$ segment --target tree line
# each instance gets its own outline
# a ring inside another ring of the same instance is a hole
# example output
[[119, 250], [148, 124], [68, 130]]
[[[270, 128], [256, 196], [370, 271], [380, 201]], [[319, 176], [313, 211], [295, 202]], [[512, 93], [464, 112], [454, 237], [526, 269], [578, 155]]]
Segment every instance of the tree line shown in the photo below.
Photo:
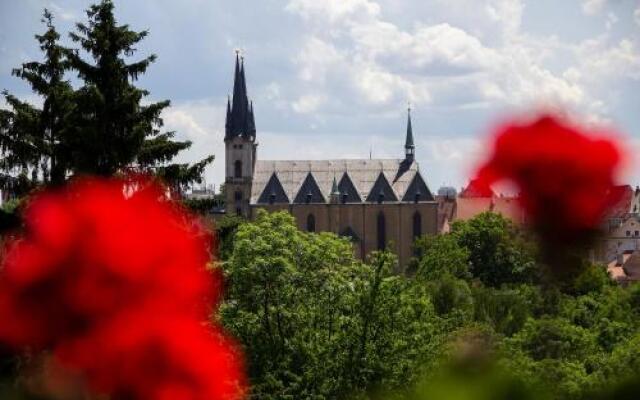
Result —
[[[204, 168], [213, 160], [213, 155], [193, 164], [171, 163], [172, 159], [180, 152], [190, 147], [192, 142], [175, 140], [175, 132], [163, 130], [162, 112], [171, 104], [168, 100], [152, 103], [145, 100], [151, 93], [134, 85], [156, 59], [156, 54], [132, 60], [137, 51], [136, 46], [148, 35], [149, 31], [135, 31], [125, 24], [119, 24], [114, 15], [114, 3], [110, 0], [103, 0], [87, 9], [85, 22], [78, 22], [68, 36], [76, 47], [66, 47], [61, 44], [61, 36], [55, 27], [53, 15], [45, 9], [43, 15], [44, 33], [35, 36], [42, 53], [42, 60], [23, 63], [12, 71], [13, 75], [26, 82], [42, 102], [39, 106], [20, 99], [6, 90], [2, 93], [8, 107], [0, 110], [0, 188], [20, 197], [39, 186], [59, 186], [73, 176], [86, 175], [111, 176], [131, 172], [155, 175], [162, 179], [172, 188], [179, 191], [194, 182], [200, 182]], [[76, 76], [78, 84], [74, 86], [69, 79]]]
[[407, 275], [393, 274], [397, 258], [389, 252], [375, 252], [364, 262], [354, 258], [351, 241], [329, 233], [308, 233], [297, 230], [293, 217], [284, 212], [269, 214], [263, 212], [252, 222], [228, 221], [224, 224], [222, 269], [226, 278], [227, 293], [219, 314], [213, 317], [220, 320], [244, 348], [253, 399], [581, 399], [620, 398], [637, 392], [640, 354], [640, 284], [625, 288], [612, 283], [603, 267], [585, 261], [580, 273], [561, 281], [548, 279], [535, 245], [528, 235], [498, 214], [486, 213], [466, 222], [455, 222], [449, 234], [421, 238], [416, 242], [417, 254]]

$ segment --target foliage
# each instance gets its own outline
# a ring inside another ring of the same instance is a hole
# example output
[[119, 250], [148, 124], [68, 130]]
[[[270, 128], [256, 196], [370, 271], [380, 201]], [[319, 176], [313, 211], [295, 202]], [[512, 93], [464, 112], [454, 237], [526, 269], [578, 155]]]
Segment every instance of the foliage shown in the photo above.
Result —
[[[44, 55], [44, 62], [33, 61], [22, 64], [21, 68], [13, 69], [13, 74], [28, 83], [34, 93], [43, 98], [42, 109], [21, 100], [5, 91], [3, 95], [11, 110], [0, 110], [0, 151], [1, 157], [0, 169], [3, 173], [0, 186], [18, 193], [24, 193], [41, 181], [45, 183], [58, 185], [64, 182], [68, 169], [69, 156], [66, 144], [69, 137], [70, 125], [69, 115], [74, 111], [75, 105], [72, 100], [73, 90], [69, 82], [64, 79], [65, 72], [69, 69], [69, 64], [64, 55], [64, 49], [58, 44], [60, 36], [54, 27], [52, 14], [45, 9], [42, 22], [46, 25], [47, 30], [42, 35], [34, 35]], [[22, 177], [18, 181], [11, 176], [16, 174]]]
[[[152, 103], [145, 102], [150, 93], [133, 85], [145, 73], [157, 56], [151, 55], [129, 63], [142, 40], [148, 35], [147, 31], [135, 32], [126, 25], [119, 25], [114, 16], [114, 3], [110, 0], [103, 0], [87, 9], [87, 23], [76, 23], [76, 31], [69, 34], [80, 49], [67, 49], [59, 45], [59, 35], [54, 26], [51, 14], [46, 9], [43, 21], [48, 29], [45, 33], [36, 37], [44, 54], [44, 62], [28, 62], [12, 72], [29, 84], [33, 92], [44, 100], [41, 109], [4, 92], [5, 99], [10, 109], [0, 109], [0, 185], [18, 194], [24, 194], [39, 184], [61, 185], [69, 176], [90, 174], [108, 176], [129, 172], [152, 174], [164, 180], [175, 190], [183, 190], [194, 182], [200, 183], [204, 168], [213, 161], [213, 155], [193, 164], [170, 163], [180, 151], [190, 148], [191, 142], [174, 140], [175, 132], [163, 132], [161, 113], [171, 104], [168, 100]], [[65, 73], [70, 70], [77, 73], [81, 86], [75, 90], [65, 78]]]
[[218, 250], [220, 259], [224, 261], [228, 260], [231, 256], [233, 252], [236, 232], [241, 224], [245, 221], [243, 217], [235, 215], [230, 215], [226, 214], [216, 222], [216, 233], [218, 241]]
[[355, 261], [350, 241], [328, 233], [314, 234], [299, 232], [289, 214], [283, 212], [271, 214], [260, 212], [254, 222], [240, 225], [236, 234], [234, 250], [230, 260], [224, 265], [228, 286], [227, 298], [222, 307], [221, 316], [223, 323], [244, 344], [254, 398], [338, 398], [358, 395], [381, 388], [403, 387], [417, 376], [419, 362], [429, 354], [438, 325], [428, 323], [434, 319], [433, 307], [423, 287], [392, 273], [396, 258], [387, 252], [374, 253], [366, 265]]
[[469, 251], [470, 268], [472, 275], [480, 280], [486, 285], [496, 287], [506, 283], [530, 283], [536, 281], [536, 267], [534, 259], [534, 251], [529, 244], [518, 235], [511, 221], [498, 214], [486, 212], [468, 221], [457, 221], [452, 224], [452, 234], [457, 240], [459, 245], [465, 248]]
[[545, 285], [535, 251], [521, 232], [501, 217], [488, 213], [466, 222], [456, 222], [452, 234], [418, 239], [415, 276], [393, 275], [395, 258], [387, 252], [375, 252], [363, 263], [354, 259], [350, 243], [329, 233], [312, 234], [299, 231], [289, 213], [259, 214], [254, 222], [224, 221], [220, 226], [229, 227], [232, 251], [224, 265], [228, 290], [219, 318], [244, 346], [254, 398], [456, 399], [463, 398], [528, 398], [591, 399], [629, 390], [628, 382], [634, 382], [637, 360], [635, 348], [640, 326], [639, 289], [613, 286], [600, 266], [585, 263], [584, 271], [563, 287]]
[[415, 244], [416, 252], [420, 255], [417, 264], [416, 278], [427, 281], [440, 278], [448, 274], [460, 279], [470, 279], [471, 275], [469, 271], [469, 252], [466, 247], [461, 246], [453, 235], [444, 234], [433, 236], [424, 236], [418, 239]]

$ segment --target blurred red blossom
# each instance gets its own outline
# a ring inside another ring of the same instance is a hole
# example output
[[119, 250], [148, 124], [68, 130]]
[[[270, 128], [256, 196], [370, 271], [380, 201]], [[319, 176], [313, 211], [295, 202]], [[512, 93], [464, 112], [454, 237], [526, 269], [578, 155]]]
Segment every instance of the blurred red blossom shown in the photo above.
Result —
[[615, 174], [621, 163], [622, 155], [618, 146], [606, 135], [589, 135], [582, 129], [564, 124], [550, 116], [544, 116], [529, 125], [508, 125], [500, 129], [496, 135], [492, 157], [479, 170], [477, 184], [486, 187], [502, 179], [513, 181], [519, 187], [521, 203], [535, 224], [547, 226], [567, 240], [584, 229], [596, 228], [612, 200], [609, 194], [614, 186]]
[[478, 169], [476, 184], [487, 189], [496, 182], [506, 180], [516, 184], [520, 192], [520, 201], [529, 218], [530, 223], [540, 236], [544, 246], [554, 251], [561, 251], [567, 247], [584, 244], [598, 228], [608, 207], [617, 201], [613, 193], [616, 175], [623, 161], [622, 151], [608, 132], [590, 132], [586, 129], [571, 125], [552, 116], [544, 115], [529, 124], [508, 124], [497, 130], [490, 159]]
[[221, 290], [221, 277], [207, 270], [212, 238], [199, 222], [174, 203], [167, 200], [163, 187], [151, 182], [85, 179], [71, 183], [67, 188], [36, 194], [24, 211], [25, 234], [10, 243], [0, 276], [0, 341], [16, 346], [53, 350], [69, 368], [79, 368], [94, 387], [104, 393], [127, 392], [127, 398], [138, 399], [230, 399], [242, 397], [243, 380], [241, 357], [219, 329], [203, 324], [217, 305]]

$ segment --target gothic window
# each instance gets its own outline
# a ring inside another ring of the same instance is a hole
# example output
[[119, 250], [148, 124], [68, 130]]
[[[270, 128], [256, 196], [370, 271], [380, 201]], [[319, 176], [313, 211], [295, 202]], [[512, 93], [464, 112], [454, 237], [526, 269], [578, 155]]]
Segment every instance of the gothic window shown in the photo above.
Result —
[[315, 218], [313, 214], [309, 214], [307, 218], [306, 230], [309, 232], [315, 232], [316, 228], [315, 225], [316, 223]]
[[413, 216], [413, 238], [414, 240], [420, 236], [422, 235], [422, 221], [421, 214], [417, 211], [416, 211]]
[[378, 250], [384, 250], [386, 247], [386, 222], [385, 217], [382, 211], [377, 215], [377, 246]]
[[234, 166], [234, 177], [237, 178], [241, 178], [242, 176], [242, 163], [240, 160], [236, 160]]
[[239, 191], [239, 190], [234, 193], [234, 197], [235, 201], [241, 201], [243, 196], [242, 191]]

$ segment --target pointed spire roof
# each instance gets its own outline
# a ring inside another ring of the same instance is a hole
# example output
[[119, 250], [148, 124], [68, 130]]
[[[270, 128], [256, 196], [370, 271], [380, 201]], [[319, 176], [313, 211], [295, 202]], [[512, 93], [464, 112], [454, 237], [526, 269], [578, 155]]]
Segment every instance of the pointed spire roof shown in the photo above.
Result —
[[236, 52], [236, 61], [234, 75], [234, 85], [233, 89], [232, 102], [230, 106], [230, 112], [227, 113], [227, 129], [225, 138], [228, 139], [238, 136], [242, 136], [246, 138], [255, 138], [255, 123], [252, 108], [250, 105], [247, 93], [244, 63], [244, 58], [239, 55], [239, 52]]
[[405, 148], [406, 149], [414, 148], [414, 142], [412, 129], [411, 114], [411, 108], [409, 105], [408, 110], [407, 131], [406, 135]]

